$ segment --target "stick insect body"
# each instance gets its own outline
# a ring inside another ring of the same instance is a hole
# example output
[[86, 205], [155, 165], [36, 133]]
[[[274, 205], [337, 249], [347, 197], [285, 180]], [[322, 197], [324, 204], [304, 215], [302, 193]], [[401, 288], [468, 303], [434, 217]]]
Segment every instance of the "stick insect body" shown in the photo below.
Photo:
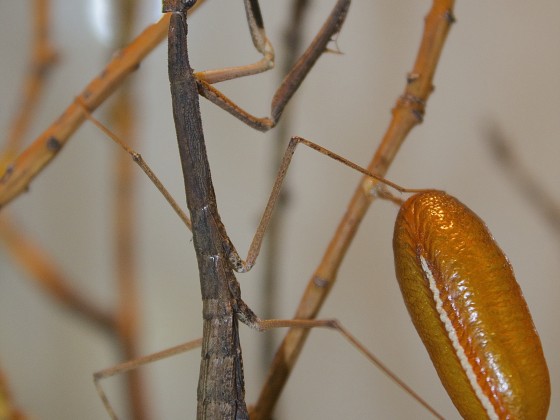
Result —
[[186, 46], [187, 27], [184, 13], [174, 13], [171, 18], [169, 33], [169, 73], [173, 102], [173, 109], [187, 198], [193, 229], [193, 239], [198, 261], [203, 302], [204, 335], [198, 393], [198, 418], [249, 418], [244, 399], [244, 389], [243, 368], [239, 340], [237, 315], [242, 314], [248, 321], [256, 317], [241, 300], [239, 287], [228, 262], [229, 250], [224, 228], [218, 213], [203, 136], [196, 82], [189, 64]]

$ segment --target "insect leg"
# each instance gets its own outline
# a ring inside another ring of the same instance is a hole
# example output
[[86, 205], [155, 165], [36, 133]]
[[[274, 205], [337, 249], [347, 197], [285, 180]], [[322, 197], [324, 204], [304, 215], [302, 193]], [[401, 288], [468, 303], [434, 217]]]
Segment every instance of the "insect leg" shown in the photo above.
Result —
[[[267, 117], [255, 117], [238, 106], [212, 85], [214, 76], [209, 79], [206, 74], [215, 74], [216, 71], [196, 73], [199, 93], [204, 97], [228, 112], [251, 127], [261, 131], [267, 131], [276, 125], [285, 107], [318, 59], [327, 49], [327, 45], [339, 31], [345, 19], [351, 0], [338, 0], [321, 29], [308, 47], [284, 79], [274, 95], [271, 104], [271, 115]], [[248, 9], [248, 17], [253, 12], [255, 32], [259, 34], [252, 39], [266, 39], [263, 28], [261, 33], [258, 25], [260, 13], [255, 12], [259, 9], [251, 9], [257, 3], [253, 0], [246, 0], [246, 3], [254, 4]], [[243, 73], [237, 73], [232, 69], [223, 69], [227, 72], [231, 72], [231, 76], [221, 80], [243, 76]], [[254, 45], [261, 45], [265, 48], [270, 43], [258, 41]], [[256, 74], [250, 71], [246, 74]], [[251, 19], [249, 19], [251, 28]]]
[[244, 0], [247, 19], [252, 40], [255, 47], [263, 56], [258, 62], [246, 65], [204, 71], [195, 73], [196, 77], [207, 84], [212, 84], [238, 78], [261, 73], [273, 68], [275, 57], [273, 47], [266, 34], [261, 13], [259, 4], [257, 0]]
[[[245, 260], [241, 259], [234, 246], [230, 241], [229, 245], [231, 249], [230, 258], [230, 262], [233, 268], [239, 272], [247, 272], [252, 268], [259, 254], [265, 232], [270, 221], [271, 215], [278, 200], [283, 182], [297, 146], [300, 143], [345, 165], [381, 183], [389, 186], [402, 193], [414, 193], [428, 191], [425, 189], [406, 189], [382, 177], [315, 143], [300, 137], [293, 137], [288, 145], [283, 158], [269, 198]], [[382, 192], [379, 195], [386, 199], [386, 193]], [[369, 192], [373, 194], [376, 193], [375, 189]]]
[[83, 103], [77, 98], [76, 102], [81, 106], [85, 114], [86, 118], [131, 156], [134, 162], [138, 165], [160, 192], [189, 230], [192, 230], [191, 223], [189, 218], [169, 192], [149, 166], [144, 160], [141, 154], [132, 149], [123, 142], [120, 138], [101, 122], [91, 115]]
[[[264, 331], [276, 328], [300, 328], [309, 329], [318, 327], [333, 329], [340, 333], [353, 347], [361, 353], [373, 364], [401, 388], [431, 413], [436, 418], [442, 419], [445, 418], [441, 415], [411, 388], [386, 366], [339, 322], [335, 319], [312, 320], [304, 319], [291, 319], [283, 320], [279, 319], [261, 320], [257, 318], [250, 326], [260, 331]], [[250, 413], [256, 418], [260, 418], [259, 413]]]
[[180, 354], [201, 346], [202, 342], [202, 338], [201, 338], [187, 342], [165, 350], [122, 363], [106, 369], [96, 372], [93, 376], [96, 389], [98, 394], [111, 418], [114, 420], [119, 419], [110, 403], [110, 402], [101, 385], [101, 380], [107, 378], [130, 371], [150, 363], [154, 362]]

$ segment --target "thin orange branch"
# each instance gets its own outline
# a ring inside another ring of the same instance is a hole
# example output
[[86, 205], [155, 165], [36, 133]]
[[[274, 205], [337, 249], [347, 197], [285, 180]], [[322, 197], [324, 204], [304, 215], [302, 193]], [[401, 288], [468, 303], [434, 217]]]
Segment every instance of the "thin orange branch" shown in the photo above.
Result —
[[[115, 163], [114, 176], [115, 181], [114, 192], [115, 197], [114, 216], [116, 280], [118, 291], [118, 301], [116, 311], [117, 332], [120, 342], [124, 360], [132, 360], [139, 356], [138, 348], [140, 327], [139, 322], [140, 306], [139, 302], [135, 256], [136, 243], [135, 236], [135, 219], [134, 187], [135, 165], [126, 153], [118, 153]], [[134, 131], [134, 102], [130, 88], [124, 88], [120, 93], [112, 108], [111, 117], [115, 122], [118, 130], [127, 140], [129, 145], [133, 147]], [[143, 391], [143, 386], [140, 372], [136, 370], [128, 373], [127, 378], [132, 414], [133, 418], [140, 420], [148, 418], [147, 409], [147, 398]]]
[[24, 82], [24, 86], [22, 98], [10, 128], [3, 156], [3, 160], [9, 157], [13, 158], [21, 149], [21, 145], [30, 122], [32, 120], [39, 96], [43, 90], [48, 73], [57, 60], [57, 54], [51, 42], [49, 34], [50, 21], [49, 14], [49, 0], [35, 0], [32, 8], [34, 12], [34, 17], [32, 51], [30, 62], [27, 67], [28, 71]]
[[[432, 81], [447, 34], [453, 21], [453, 0], [434, 0], [432, 7], [426, 18], [424, 34], [412, 72], [408, 75], [406, 88], [393, 110], [390, 124], [369, 166], [368, 170], [381, 176], [385, 175], [407, 135], [413, 127], [422, 122], [426, 103], [433, 89]], [[315, 318], [336, 280], [336, 275], [348, 248], [353, 239], [364, 216], [375, 196], [372, 192], [377, 181], [364, 177], [357, 188], [321, 262], [309, 281], [295, 315], [295, 319], [308, 319]], [[305, 343], [309, 330], [301, 329], [290, 329], [276, 354], [266, 382], [252, 413], [252, 419], [262, 419], [271, 418], [272, 411]]]
[[[261, 297], [263, 301], [261, 316], [265, 319], [271, 319], [278, 313], [276, 309], [277, 301], [277, 285], [280, 284], [279, 274], [275, 263], [281, 246], [283, 234], [283, 228], [285, 221], [286, 198], [290, 194], [286, 184], [280, 193], [280, 197], [268, 226], [265, 241], [266, 252], [264, 254]], [[302, 45], [302, 34], [304, 30], [304, 23], [310, 4], [309, 0], [294, 0], [291, 9], [291, 13], [288, 19], [288, 23], [284, 29], [283, 48], [286, 52], [280, 80], [286, 76], [298, 58]], [[288, 107], [284, 112], [282, 118], [276, 128], [273, 143], [274, 147], [271, 167], [275, 169], [271, 170], [271, 180], [274, 181], [277, 175], [276, 170], [282, 160], [287, 145], [286, 142], [289, 138], [289, 128], [293, 115], [292, 108]], [[274, 331], [270, 331], [263, 338], [263, 347], [261, 351], [263, 366], [268, 369], [276, 344]]]
[[72, 283], [53, 262], [52, 258], [45, 253], [44, 249], [23, 234], [21, 230], [15, 228], [13, 222], [4, 215], [0, 220], [0, 239], [4, 241], [7, 250], [14, 260], [18, 261], [31, 278], [50, 295], [65, 307], [71, 310], [105, 330], [110, 332], [114, 327], [114, 322], [112, 317], [86, 300], [75, 290], [70, 286]]
[[[134, 164], [126, 154], [118, 153], [115, 160], [113, 173], [114, 181], [114, 217], [116, 280], [118, 291], [117, 307], [115, 312], [117, 337], [125, 360], [134, 359], [139, 356], [140, 321], [139, 316], [140, 310], [135, 259], [135, 223]], [[136, 137], [134, 132], [135, 120], [135, 104], [131, 84], [126, 81], [109, 109], [110, 118], [132, 147]], [[149, 416], [149, 403], [140, 371], [132, 371], [126, 376], [129, 403], [132, 417], [139, 420], [147, 420]], [[121, 0], [116, 4], [120, 17], [115, 45], [119, 48], [129, 42], [135, 16], [136, 2], [132, 0]]]

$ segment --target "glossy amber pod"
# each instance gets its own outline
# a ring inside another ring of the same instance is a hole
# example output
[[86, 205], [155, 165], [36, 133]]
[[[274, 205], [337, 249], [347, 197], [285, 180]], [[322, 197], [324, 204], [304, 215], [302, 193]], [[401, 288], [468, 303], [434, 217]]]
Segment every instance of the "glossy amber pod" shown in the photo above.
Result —
[[396, 273], [408, 311], [444, 386], [461, 415], [467, 419], [545, 419], [550, 401], [550, 380], [541, 344], [526, 303], [508, 260], [494, 240], [483, 221], [473, 212], [455, 198], [439, 190], [414, 195], [403, 204], [397, 217], [393, 241]]

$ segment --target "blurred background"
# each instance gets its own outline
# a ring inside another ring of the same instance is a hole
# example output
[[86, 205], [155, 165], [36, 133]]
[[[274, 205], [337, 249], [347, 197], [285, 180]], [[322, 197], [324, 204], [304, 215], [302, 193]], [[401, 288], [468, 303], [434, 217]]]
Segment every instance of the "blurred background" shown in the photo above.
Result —
[[[519, 0], [458, 1], [455, 8], [457, 22], [452, 28], [433, 82], [437, 88], [428, 103], [424, 123], [411, 132], [390, 170], [387, 178], [405, 187], [443, 189], [460, 199], [483, 218], [512, 263], [539, 331], [553, 382], [550, 418], [560, 418], [559, 302], [560, 234], [490, 150], [489, 127], [500, 131], [519, 160], [517, 167], [526, 171], [559, 204], [560, 56], [558, 51], [560, 3], [550, 0], [534, 4]], [[354, 1], [335, 45], [343, 54], [324, 54], [291, 102], [288, 135], [304, 136], [364, 166], [369, 162], [389, 122], [391, 109], [404, 89], [406, 73], [411, 71], [431, 1]], [[107, 334], [62, 308], [35, 285], [0, 244], [0, 365], [17, 405], [35, 419], [98, 419], [107, 417], [92, 383], [92, 373], [123, 360]], [[123, 152], [87, 121], [25, 194], [8, 206], [14, 221], [41, 245], [87, 298], [107, 311], [116, 305], [112, 170], [114, 158]], [[393, 225], [398, 208], [389, 202], [376, 202], [371, 208], [339, 272], [337, 283], [320, 317], [336, 317], [373, 352], [447, 418], [458, 418], [410, 321], [395, 280], [391, 245]], [[201, 336], [199, 280], [190, 234], [142, 172], [136, 169], [134, 217], [140, 320], [140, 355], [157, 351]], [[238, 277], [245, 301], [260, 315], [272, 306], [275, 318], [290, 318], [358, 182], [360, 174], [303, 147], [296, 154], [286, 181], [287, 203], [283, 213], [281, 245], [272, 257], [278, 279], [272, 303], [262, 297], [263, 266], [260, 260], [250, 273]], [[398, 418], [432, 418], [334, 332], [313, 331], [275, 413], [277, 419]], [[203, 99], [201, 104], [207, 144], [221, 216], [239, 252], [245, 255], [269, 194], [276, 169], [273, 156], [275, 133], [258, 133]], [[59, 116], [110, 58], [113, 20], [102, 13], [104, 4], [91, 0], [51, 1], [52, 41], [60, 58], [49, 77], [25, 142], [29, 144]], [[185, 199], [172, 118], [165, 41], [153, 52], [130, 78], [137, 112], [135, 146], [181, 205]], [[208, 0], [189, 20], [191, 65], [199, 70], [251, 63], [259, 58], [251, 44], [242, 1]], [[0, 133], [6, 133], [18, 106], [30, 52], [32, 25], [30, 1], [1, 2], [0, 12]], [[142, 368], [150, 414], [157, 419], [195, 418], [199, 352], [195, 351]], [[256, 115], [267, 115], [285, 56], [283, 38], [292, 2], [263, 0], [261, 6], [268, 34], [276, 48], [277, 69], [257, 76], [218, 85], [229, 97]], [[248, 403], [255, 401], [266, 374], [261, 355], [264, 335], [241, 326]], [[334, 1], [312, 1], [305, 25], [303, 44], [307, 44], [326, 18]], [[159, 18], [160, 1], [138, 0], [133, 35]], [[106, 388], [120, 413], [127, 418], [121, 379], [108, 379]], [[94, 114], [106, 122], [110, 100]], [[279, 341], [283, 332], [270, 333]]]

